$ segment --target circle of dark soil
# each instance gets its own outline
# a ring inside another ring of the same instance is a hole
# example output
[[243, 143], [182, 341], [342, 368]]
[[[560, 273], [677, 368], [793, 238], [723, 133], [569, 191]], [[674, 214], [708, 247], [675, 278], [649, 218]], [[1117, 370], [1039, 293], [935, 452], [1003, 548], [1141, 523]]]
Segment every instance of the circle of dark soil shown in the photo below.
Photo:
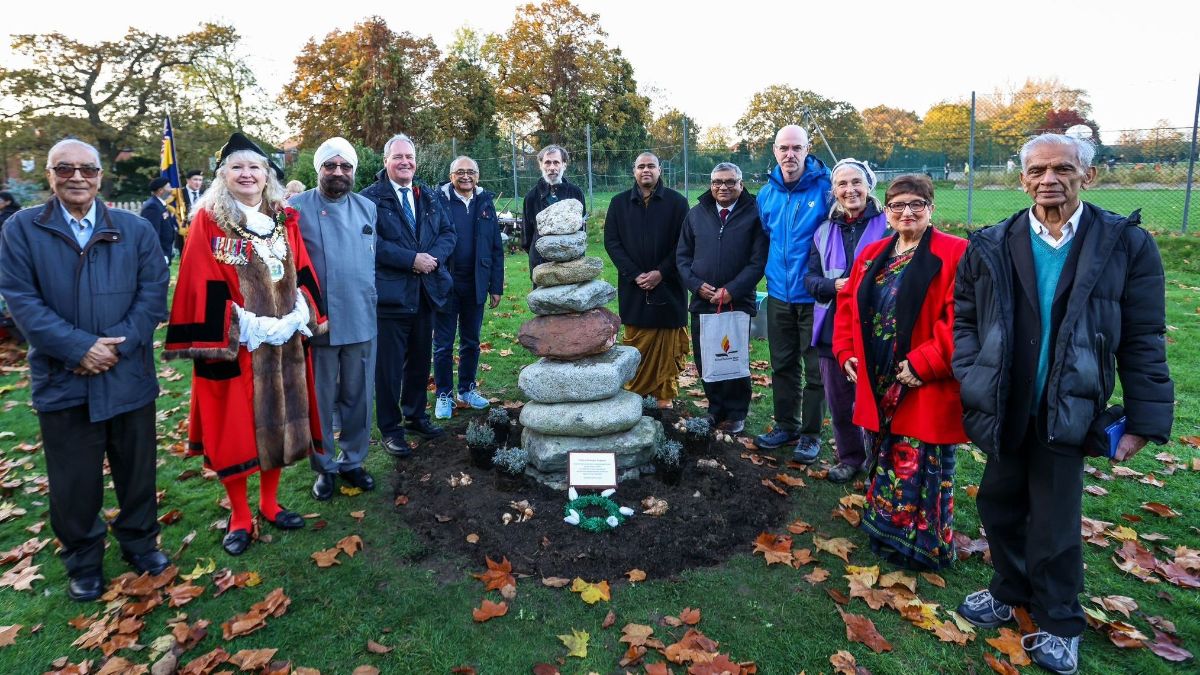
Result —
[[[778, 528], [788, 516], [791, 501], [762, 484], [784, 470], [784, 461], [760, 452], [755, 455], [739, 442], [711, 442], [705, 451], [684, 454], [682, 479], [671, 486], [652, 476], [621, 482], [613, 498], [619, 505], [633, 508], [637, 513], [612, 531], [592, 533], [563, 522], [567, 494], [527, 478], [517, 491], [500, 491], [495, 469], [483, 470], [471, 465], [464, 437], [466, 422], [454, 420], [442, 437], [422, 442], [410, 458], [397, 461], [394, 479], [397, 515], [426, 544], [419, 560], [452, 578], [461, 573], [461, 555], [469, 558], [478, 569], [483, 569], [485, 555], [498, 562], [506, 556], [517, 573], [547, 577], [580, 577], [592, 580], [616, 578], [637, 567], [653, 578], [671, 577], [686, 569], [719, 564], [735, 553], [749, 551], [757, 534]], [[668, 501], [668, 512], [658, 517], [642, 514], [641, 500], [651, 496]], [[526, 500], [535, 513], [527, 522], [515, 522], [517, 512], [509, 503]], [[679, 416], [667, 409], [662, 419], [669, 438], [683, 439], [672, 426]], [[468, 486], [452, 487], [447, 479], [465, 472], [472, 480]], [[716, 460], [717, 467], [700, 465], [698, 460]], [[503, 514], [513, 514], [514, 522], [504, 525]], [[594, 509], [584, 515], [603, 515], [602, 510]]]

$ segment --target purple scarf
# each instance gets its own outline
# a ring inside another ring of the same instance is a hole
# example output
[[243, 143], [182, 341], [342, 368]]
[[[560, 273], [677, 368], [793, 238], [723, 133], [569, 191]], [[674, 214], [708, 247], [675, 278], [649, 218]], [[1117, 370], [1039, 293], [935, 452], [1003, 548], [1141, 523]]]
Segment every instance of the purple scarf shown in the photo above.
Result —
[[[821, 252], [822, 268], [828, 278], [830, 272], [837, 270], [839, 278], [847, 268], [842, 229], [832, 220], [827, 220], [822, 227], [827, 227], [829, 232]], [[885, 213], [880, 212], [869, 220], [854, 249], [855, 259], [865, 246], [882, 238], [886, 232], [887, 222]], [[815, 303], [814, 308], [814, 322], [811, 343], [815, 347], [820, 337], [824, 320], [831, 311], [831, 304], [836, 303], [836, 299], [830, 303]]]

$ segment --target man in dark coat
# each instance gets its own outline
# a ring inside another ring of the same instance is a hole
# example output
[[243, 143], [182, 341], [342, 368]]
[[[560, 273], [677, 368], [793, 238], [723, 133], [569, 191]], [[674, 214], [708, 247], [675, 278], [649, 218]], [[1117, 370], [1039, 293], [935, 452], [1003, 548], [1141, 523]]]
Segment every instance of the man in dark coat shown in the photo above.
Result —
[[[437, 191], [438, 200], [455, 229], [456, 243], [450, 266], [454, 285], [446, 303], [435, 319], [434, 338], [435, 418], [449, 419], [456, 404], [478, 409], [488, 408], [488, 400], [476, 391], [476, 375], [480, 352], [480, 339], [485, 303], [493, 309], [499, 305], [503, 291], [504, 279], [503, 251], [493, 194], [479, 186], [479, 166], [471, 157], [461, 156], [452, 161], [448, 182]], [[457, 394], [453, 396], [453, 345], [457, 332], [460, 340]]]
[[1108, 414], [1102, 414], [1120, 376], [1126, 424], [1116, 441], [1115, 461], [1127, 461], [1149, 442], [1166, 443], [1173, 421], [1174, 392], [1166, 361], [1164, 270], [1154, 239], [1139, 226], [1139, 214], [1123, 217], [1079, 200], [1079, 191], [1095, 179], [1092, 144], [1068, 136], [1046, 133], [1027, 142], [1021, 152], [1021, 181], [1034, 206], [972, 236], [956, 280], [953, 370], [960, 381], [966, 433], [989, 457], [977, 497], [981, 523], [988, 535], [994, 572], [989, 588], [969, 595], [957, 611], [976, 625], [992, 627], [1012, 620], [1016, 606], [1027, 606], [1040, 630], [1023, 639], [1033, 661], [1053, 672], [1072, 673], [1077, 670], [1079, 637], [1087, 623], [1077, 595], [1083, 590], [1082, 544], [1079, 533], [1084, 455], [1090, 451], [1107, 453], [1108, 441], [1088, 443], [1089, 430], [1104, 438]]
[[416, 167], [415, 144], [406, 136], [398, 133], [384, 145], [384, 168], [377, 175], [377, 181], [360, 193], [377, 205], [378, 238], [376, 244], [376, 275], [378, 331], [376, 381], [376, 413], [385, 451], [398, 458], [411, 454], [404, 437], [406, 429], [425, 437], [436, 437], [444, 432], [428, 418], [426, 389], [431, 366], [434, 315], [446, 302], [453, 283], [447, 265], [455, 247], [456, 237], [453, 226], [435, 197], [434, 189], [414, 181]]
[[646, 151], [636, 158], [633, 169], [635, 187], [612, 198], [607, 212], [604, 233], [605, 248], [618, 272], [619, 314], [624, 327], [623, 344], [636, 347], [642, 355], [636, 375], [625, 387], [642, 396], [654, 396], [662, 407], [669, 407], [678, 393], [678, 376], [685, 364], [688, 349], [686, 293], [678, 274], [675, 255], [683, 220], [687, 214], [687, 200], [682, 194], [662, 185], [659, 158]]
[[148, 221], [156, 230], [162, 251], [168, 265], [174, 256], [175, 244], [178, 233], [178, 225], [175, 217], [166, 205], [168, 196], [172, 190], [168, 179], [160, 176], [152, 180], [149, 185], [150, 196], [142, 205], [140, 215]]
[[192, 170], [187, 173], [185, 185], [182, 191], [186, 208], [185, 222], [180, 224], [179, 232], [176, 238], [176, 248], [182, 253], [188, 222], [189, 224], [196, 208], [196, 204], [205, 192], [203, 173], [198, 170]]
[[[756, 287], [764, 275], [770, 241], [762, 227], [754, 195], [745, 191], [740, 168], [732, 163], [723, 162], [715, 166], [710, 175], [710, 189], [688, 213], [684, 221], [677, 249], [677, 266], [682, 282], [692, 293], [690, 307], [693, 352], [699, 375], [703, 378], [700, 332], [700, 314], [715, 314], [722, 305], [754, 316], [757, 311]], [[743, 432], [751, 400], [751, 378], [747, 377], [703, 383], [711, 418], [731, 433]]]
[[156, 326], [167, 317], [166, 296], [169, 277], [156, 232], [148, 222], [131, 212], [108, 208], [96, 197], [101, 179], [99, 154], [91, 145], [72, 139], [59, 142], [48, 153], [47, 178], [54, 195], [43, 207], [24, 210], [6, 221], [0, 246], [0, 292], [7, 301], [14, 319], [28, 340], [32, 398], [42, 432], [49, 489], [51, 526], [62, 547], [60, 554], [69, 575], [68, 594], [74, 601], [95, 601], [104, 589], [102, 566], [108, 524], [100, 517], [104, 488], [104, 465], [106, 456], [121, 510], [110, 526], [126, 560], [139, 572], [161, 573], [170, 563], [157, 544], [155, 401], [159, 391], [155, 372], [153, 339]]
[[565, 173], [569, 158], [566, 148], [551, 144], [542, 149], [537, 156], [542, 175], [538, 182], [526, 195], [523, 202], [522, 247], [529, 254], [529, 267], [531, 278], [533, 269], [544, 261], [534, 245], [538, 238], [536, 216], [549, 205], [567, 199], [575, 199], [585, 206], [586, 219], [586, 202], [581, 189], [565, 179]]

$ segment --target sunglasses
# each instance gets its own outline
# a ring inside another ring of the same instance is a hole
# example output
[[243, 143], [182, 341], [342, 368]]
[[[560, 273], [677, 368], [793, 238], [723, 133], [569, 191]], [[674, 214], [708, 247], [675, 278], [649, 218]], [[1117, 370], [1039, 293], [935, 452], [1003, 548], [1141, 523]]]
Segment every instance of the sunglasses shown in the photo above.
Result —
[[77, 170], [85, 179], [91, 179], [97, 177], [101, 171], [100, 167], [90, 166], [55, 165], [51, 169], [58, 178], [63, 179], [67, 179], [72, 178]]

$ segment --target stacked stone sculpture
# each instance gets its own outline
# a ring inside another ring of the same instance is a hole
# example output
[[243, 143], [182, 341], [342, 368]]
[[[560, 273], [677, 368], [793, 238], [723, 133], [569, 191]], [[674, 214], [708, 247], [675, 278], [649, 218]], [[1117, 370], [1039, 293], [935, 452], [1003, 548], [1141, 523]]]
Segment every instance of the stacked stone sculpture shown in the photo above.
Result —
[[517, 340], [540, 359], [522, 369], [517, 383], [528, 400], [519, 416], [524, 429], [521, 443], [529, 454], [527, 474], [556, 489], [567, 489], [567, 464], [569, 452], [615, 452], [617, 459], [618, 481], [636, 478], [652, 460], [655, 443], [665, 435], [660, 422], [643, 416], [641, 397], [622, 388], [635, 375], [641, 354], [633, 347], [615, 346], [621, 319], [603, 306], [616, 297], [616, 288], [599, 278], [604, 266], [599, 258], [585, 256], [587, 237], [583, 230], [583, 205], [574, 198], [555, 203], [538, 214], [536, 249], [548, 261], [535, 267], [531, 276], [536, 287], [526, 299], [536, 317], [522, 324]]

